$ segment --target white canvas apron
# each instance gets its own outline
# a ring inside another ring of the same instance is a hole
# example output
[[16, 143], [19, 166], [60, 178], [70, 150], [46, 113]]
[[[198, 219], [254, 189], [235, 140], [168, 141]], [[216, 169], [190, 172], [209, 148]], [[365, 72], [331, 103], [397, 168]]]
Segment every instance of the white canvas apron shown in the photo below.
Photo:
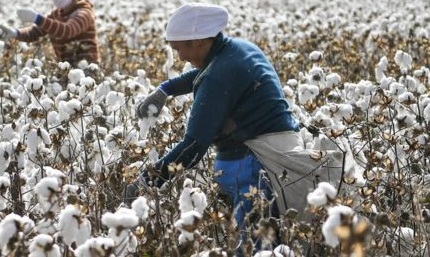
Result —
[[[342, 168], [343, 152], [339, 150], [330, 150], [320, 149], [316, 150], [303, 148], [303, 141], [299, 133], [287, 131], [287, 132], [272, 133], [261, 135], [254, 139], [248, 140], [245, 143], [254, 153], [265, 168], [271, 182], [272, 190], [277, 194], [276, 199], [280, 214], [284, 214], [289, 208], [293, 208], [299, 211], [300, 215], [305, 215], [304, 209], [307, 205], [307, 194], [317, 186], [318, 182], [325, 181], [337, 186], [342, 176]], [[286, 172], [288, 179], [281, 179]]]

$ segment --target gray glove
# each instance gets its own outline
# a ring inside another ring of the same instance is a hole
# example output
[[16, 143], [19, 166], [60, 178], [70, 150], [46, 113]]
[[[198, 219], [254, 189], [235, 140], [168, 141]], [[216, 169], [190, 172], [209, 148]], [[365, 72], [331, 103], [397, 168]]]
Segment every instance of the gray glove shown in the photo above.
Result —
[[0, 29], [2, 33], [0, 34], [1, 36], [1, 38], [7, 39], [12, 38], [16, 38], [18, 34], [18, 33], [17, 29], [11, 28], [7, 26], [3, 25], [0, 24]]
[[160, 113], [167, 100], [167, 96], [162, 89], [157, 89], [157, 90], [153, 92], [144, 99], [144, 100], [137, 104], [136, 113], [139, 118], [145, 118], [149, 116], [152, 116], [157, 117]]
[[17, 10], [17, 14], [20, 19], [24, 22], [27, 22], [32, 23], [36, 22], [36, 19], [38, 15], [37, 13], [30, 9], [24, 8]]

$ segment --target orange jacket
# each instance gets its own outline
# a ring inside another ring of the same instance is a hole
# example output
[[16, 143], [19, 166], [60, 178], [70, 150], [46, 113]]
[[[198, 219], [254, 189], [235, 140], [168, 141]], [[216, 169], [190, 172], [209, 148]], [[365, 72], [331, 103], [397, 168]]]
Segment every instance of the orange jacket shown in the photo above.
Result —
[[79, 61], [86, 59], [88, 62], [99, 63], [99, 57], [95, 16], [93, 9], [93, 5], [87, 0], [74, 0], [69, 6], [64, 9], [54, 9], [47, 17], [41, 16], [37, 19], [36, 24], [30, 27], [20, 29], [18, 35], [17, 39], [26, 42], [31, 42], [36, 41], [40, 36], [48, 35], [56, 55], [59, 61], [67, 61], [75, 66]]

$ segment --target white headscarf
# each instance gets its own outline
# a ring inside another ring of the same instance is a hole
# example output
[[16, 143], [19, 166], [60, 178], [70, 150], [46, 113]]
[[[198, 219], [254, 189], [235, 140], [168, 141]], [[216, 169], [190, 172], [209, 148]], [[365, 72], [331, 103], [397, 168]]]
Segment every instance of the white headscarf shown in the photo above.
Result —
[[228, 22], [228, 11], [223, 7], [217, 5], [204, 3], [187, 3], [178, 8], [169, 19], [166, 30], [166, 41], [177, 41], [201, 39], [214, 37], [226, 27]]
[[55, 7], [62, 9], [63, 9], [69, 5], [71, 5], [69, 4], [73, 1], [71, 0], [53, 0], [53, 5], [54, 3]]

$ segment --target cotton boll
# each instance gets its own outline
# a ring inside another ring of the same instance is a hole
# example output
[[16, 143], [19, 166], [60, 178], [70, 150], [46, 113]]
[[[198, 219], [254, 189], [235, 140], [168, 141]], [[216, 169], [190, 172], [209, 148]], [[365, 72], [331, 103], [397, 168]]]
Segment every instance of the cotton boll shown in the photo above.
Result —
[[317, 207], [325, 205], [328, 203], [328, 200], [334, 200], [337, 194], [337, 190], [330, 183], [326, 182], [320, 182], [317, 187], [314, 191], [308, 194], [307, 199], [308, 203]]
[[200, 188], [193, 188], [191, 179], [187, 178], [184, 182], [183, 190], [180, 196], [179, 201], [179, 208], [181, 211], [181, 213], [189, 212], [194, 210], [201, 214], [203, 214], [203, 212], [207, 205], [207, 201], [206, 196], [201, 190]]
[[35, 151], [36, 153], [40, 140], [39, 136], [37, 134], [37, 130], [33, 128], [27, 134], [27, 138], [26, 143], [29, 151], [34, 153]]
[[407, 53], [403, 51], [399, 50], [397, 50], [394, 59], [396, 64], [402, 69], [410, 70], [412, 65], [412, 56]]
[[309, 55], [309, 59], [314, 62], [318, 62], [322, 60], [323, 58], [323, 53], [320, 51], [312, 51]]
[[294, 105], [295, 101], [295, 92], [289, 85], [283, 87], [283, 92], [285, 96], [285, 97], [288, 102], [290, 106]]
[[282, 60], [288, 62], [288, 63], [292, 62], [297, 58], [298, 54], [296, 53], [291, 52], [287, 52], [282, 58]]
[[89, 65], [88, 61], [84, 59], [85, 60], [80, 60], [77, 66], [78, 66], [78, 68], [83, 70], [88, 69]]
[[30, 252], [29, 257], [60, 257], [61, 255], [60, 249], [58, 245], [54, 243], [54, 239], [50, 236], [45, 234], [38, 234], [40, 235], [35, 236], [29, 247]]
[[376, 80], [379, 82], [381, 82], [382, 79], [386, 78], [385, 74], [383, 73], [387, 71], [389, 63], [388, 64], [388, 60], [386, 56], [383, 56], [380, 60], [376, 66], [375, 71]]
[[79, 225], [77, 236], [75, 237], [75, 241], [77, 246], [84, 244], [87, 239], [91, 238], [92, 232], [92, 226], [90, 221], [86, 218], [81, 218], [81, 222]]
[[184, 244], [191, 241], [194, 241], [194, 233], [189, 232], [185, 231], [182, 231], [178, 238], [179, 245], [180, 244]]
[[72, 83], [68, 83], [66, 88], [68, 92], [72, 93], [73, 94], [78, 94], [79, 88], [80, 87], [76, 84]]
[[311, 101], [315, 100], [316, 96], [319, 94], [319, 90], [318, 86], [306, 84], [300, 84], [298, 87], [298, 96], [299, 102], [302, 106], [303, 105]]
[[322, 189], [318, 188], [312, 192], [307, 195], [307, 200], [308, 204], [309, 204], [316, 207], [322, 206], [327, 204], [327, 198]]
[[335, 73], [331, 73], [326, 76], [327, 83], [327, 87], [332, 88], [334, 87], [332, 86], [336, 86], [340, 84], [341, 82], [341, 78], [339, 74]]
[[51, 195], [57, 194], [59, 191], [59, 183], [56, 177], [44, 177], [38, 182], [34, 188], [36, 194], [42, 197], [49, 198], [53, 196]]
[[43, 66], [43, 62], [38, 59], [34, 58], [31, 58], [27, 60], [25, 64], [25, 67], [30, 68], [39, 68], [38, 71], [41, 71], [40, 67], [41, 69]]
[[76, 257], [84, 257], [105, 256], [110, 256], [113, 251], [115, 244], [113, 240], [109, 238], [99, 237], [95, 238], [91, 238], [85, 241], [85, 243], [81, 245], [76, 248], [75, 253]]
[[148, 218], [149, 211], [149, 207], [147, 203], [147, 199], [145, 197], [141, 196], [134, 200], [133, 202], [131, 208], [132, 206], [132, 210], [134, 210], [136, 214], [139, 218], [140, 219], [144, 221]]
[[67, 62], [59, 62], [58, 65], [59, 69], [62, 70], [69, 70], [71, 67], [70, 63], [66, 61]]
[[68, 205], [60, 212], [59, 216], [59, 220], [58, 224], [61, 235], [65, 244], [69, 246], [75, 241], [75, 237], [77, 236], [78, 232], [80, 217], [80, 211], [73, 205]]
[[408, 75], [405, 77], [401, 77], [399, 80], [400, 83], [405, 85], [407, 90], [410, 92], [417, 92], [418, 88], [418, 83], [416, 79]]
[[396, 80], [392, 77], [385, 77], [387, 78], [383, 78], [380, 82], [380, 87], [385, 90], [389, 90], [392, 83], [396, 83]]
[[30, 91], [31, 92], [37, 91], [42, 89], [43, 85], [43, 80], [40, 78], [34, 78], [32, 79], [28, 79], [26, 83], [26, 89]]
[[13, 249], [14, 241], [10, 242], [12, 238], [17, 237], [16, 239], [19, 239], [18, 234], [21, 230], [22, 222], [22, 217], [16, 214], [12, 213], [6, 216], [0, 223], [0, 248], [2, 255], [3, 255], [7, 256], [10, 252], [9, 244], [13, 243], [11, 244]]
[[[322, 227], [322, 232], [324, 236], [325, 242], [328, 245], [334, 248], [335, 247], [339, 244], [339, 240], [335, 233], [335, 229], [340, 225], [341, 225], [341, 215], [348, 216], [352, 216], [354, 215], [354, 211], [349, 207], [341, 205], [340, 205], [328, 209], [328, 217], [326, 221], [324, 223]], [[353, 223], [357, 223], [357, 217], [353, 216]]]
[[295, 257], [295, 255], [291, 248], [289, 246], [282, 244], [278, 246], [274, 249], [274, 252], [281, 253], [283, 257]]
[[185, 232], [192, 233], [197, 227], [202, 217], [202, 216], [199, 212], [195, 211], [187, 211], [189, 212], [182, 213], [180, 219], [175, 222], [174, 226], [183, 232]]
[[309, 72], [308, 76], [308, 80], [309, 84], [319, 86], [320, 89], [322, 89], [326, 88], [326, 81], [325, 74], [322, 68], [318, 67], [313, 67]]
[[125, 228], [130, 228], [138, 225], [139, 219], [136, 215], [136, 214], [133, 210], [125, 208], [120, 208], [114, 213], [106, 212], [108, 213], [103, 214], [102, 219], [102, 223], [107, 226], [111, 228], [115, 228], [119, 226], [121, 226]]
[[84, 78], [85, 76], [85, 74], [83, 70], [81, 69], [71, 69], [68, 74], [68, 78], [70, 82], [71, 83], [76, 85], [77, 84], [80, 82], [81, 78]]
[[123, 93], [114, 91], [109, 91], [106, 97], [106, 105], [108, 110], [111, 111], [116, 111], [122, 107], [125, 103], [125, 97]]
[[391, 95], [396, 96], [400, 95], [405, 92], [406, 92], [406, 88], [405, 85], [402, 84], [397, 82], [392, 82], [389, 87], [389, 91]]
[[89, 76], [85, 77], [84, 77], [80, 79], [79, 84], [83, 87], [91, 88], [96, 84], [94, 79], [91, 77], [87, 77]]
[[156, 124], [157, 120], [157, 118], [155, 117], [147, 117], [149, 118], [144, 118], [139, 120], [138, 125], [139, 126], [140, 138], [146, 138], [148, 133], [149, 133], [150, 128], [154, 126]]

